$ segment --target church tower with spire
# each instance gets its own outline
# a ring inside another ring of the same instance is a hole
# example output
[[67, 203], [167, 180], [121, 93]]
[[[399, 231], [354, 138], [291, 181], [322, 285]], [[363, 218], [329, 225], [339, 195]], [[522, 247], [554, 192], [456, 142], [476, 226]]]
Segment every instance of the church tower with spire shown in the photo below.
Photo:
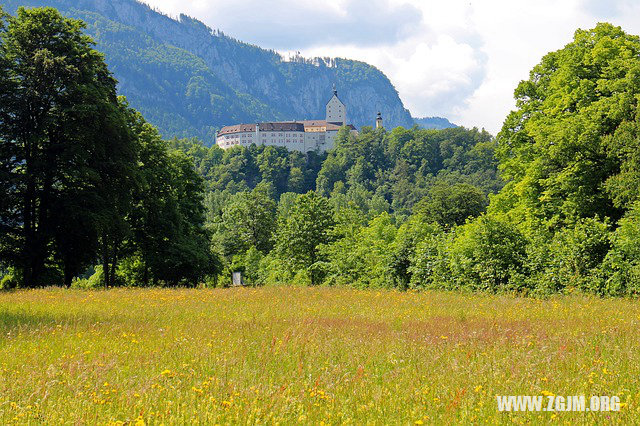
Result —
[[339, 99], [337, 89], [334, 83], [333, 90], [333, 96], [329, 101], [326, 106], [326, 121], [329, 123], [333, 123], [342, 126], [346, 125], [346, 107], [344, 103]]

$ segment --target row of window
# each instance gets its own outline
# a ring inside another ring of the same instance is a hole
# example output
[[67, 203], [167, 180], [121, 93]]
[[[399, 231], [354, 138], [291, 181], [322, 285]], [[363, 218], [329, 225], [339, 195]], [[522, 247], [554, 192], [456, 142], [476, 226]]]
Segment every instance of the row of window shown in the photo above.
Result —
[[[259, 132], [260, 136], [281, 137], [291, 137], [304, 134], [305, 132], [278, 133], [274, 132]], [[244, 137], [252, 137], [256, 132], [246, 132], [244, 133], [235, 133], [222, 136], [226, 139]]]
[[[268, 141], [267, 139], [262, 139], [262, 143], [265, 144], [271, 143], [272, 144], [278, 143], [282, 144], [291, 143], [304, 143], [304, 139], [286, 139], [272, 140]], [[243, 141], [234, 140], [230, 141], [221, 141], [218, 145], [225, 146], [230, 146], [234, 145], [245, 144], [249, 142], [247, 141]]]
[[[270, 132], [272, 137], [268, 138], [269, 133], [265, 132], [260, 134], [262, 144], [301, 144], [305, 142], [305, 134], [297, 132], [291, 133], [277, 133], [282, 139], [272, 139], [276, 136], [276, 132]], [[225, 135], [219, 138], [218, 139], [218, 145], [225, 147], [236, 145], [253, 143], [253, 133], [246, 133], [240, 134]], [[311, 133], [312, 134], [307, 133], [306, 138], [310, 138], [313, 142], [317, 143], [320, 135]]]

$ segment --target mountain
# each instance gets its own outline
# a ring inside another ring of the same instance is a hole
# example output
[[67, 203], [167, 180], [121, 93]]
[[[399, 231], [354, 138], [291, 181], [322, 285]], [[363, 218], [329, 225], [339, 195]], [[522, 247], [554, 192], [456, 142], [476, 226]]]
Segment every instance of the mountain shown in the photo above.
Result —
[[19, 6], [31, 7], [52, 6], [66, 15], [87, 22], [87, 31], [97, 42], [96, 48], [104, 53], [107, 62], [119, 82], [119, 91], [128, 98], [131, 106], [137, 109], [167, 137], [199, 137], [209, 144], [213, 143], [217, 129], [225, 125], [246, 122], [324, 118], [325, 106], [332, 93], [332, 87], [335, 83], [347, 108], [348, 121], [358, 127], [375, 124], [376, 112], [382, 112], [386, 125], [411, 127], [414, 123], [390, 81], [380, 70], [363, 62], [337, 58], [295, 58], [286, 60], [276, 52], [238, 41], [206, 26], [198, 20], [182, 15], [177, 19], [172, 19], [135, 0], [4, 0], [5, 12], [14, 13]]
[[448, 120], [448, 119], [440, 117], [426, 117], [422, 118], [413, 118], [415, 124], [422, 128], [426, 129], [430, 129], [441, 130], [443, 129], [459, 127]]

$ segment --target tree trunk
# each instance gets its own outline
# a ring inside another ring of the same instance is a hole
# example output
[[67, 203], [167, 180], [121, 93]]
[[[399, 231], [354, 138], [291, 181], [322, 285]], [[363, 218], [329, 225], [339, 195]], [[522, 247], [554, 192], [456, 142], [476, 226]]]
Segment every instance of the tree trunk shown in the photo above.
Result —
[[109, 276], [109, 269], [108, 248], [107, 239], [103, 234], [102, 249], [102, 258], [103, 278], [104, 286], [105, 290], [108, 289], [110, 283]]
[[117, 253], [118, 251], [116, 245], [114, 244], [111, 262], [111, 266], [110, 281], [111, 279], [110, 285], [111, 287], [115, 287], [115, 277], [117, 265]]
[[34, 243], [33, 226], [33, 200], [35, 196], [35, 184], [32, 167], [32, 161], [31, 145], [28, 139], [25, 142], [25, 154], [26, 178], [27, 180], [26, 189], [23, 195], [23, 206], [24, 240], [23, 253], [20, 254], [25, 255], [23, 277], [25, 287], [30, 288], [34, 287], [33, 258], [30, 256], [34, 255], [33, 250]]
[[146, 261], [144, 261], [144, 262], [143, 283], [144, 287], [148, 287], [149, 281], [149, 269], [148, 265]]
[[64, 285], [66, 288], [70, 288], [72, 283], [73, 278], [75, 274], [73, 270], [74, 269], [70, 267], [68, 260], [67, 262], [64, 262]]
[[22, 255], [24, 256], [24, 285], [28, 288], [33, 288], [38, 284], [40, 276], [44, 267], [44, 259], [41, 254], [41, 244], [39, 240], [39, 236], [36, 230], [35, 221], [34, 201], [33, 196], [29, 194], [35, 191], [35, 185], [30, 182], [27, 186], [27, 194], [25, 194], [24, 231], [24, 246]]

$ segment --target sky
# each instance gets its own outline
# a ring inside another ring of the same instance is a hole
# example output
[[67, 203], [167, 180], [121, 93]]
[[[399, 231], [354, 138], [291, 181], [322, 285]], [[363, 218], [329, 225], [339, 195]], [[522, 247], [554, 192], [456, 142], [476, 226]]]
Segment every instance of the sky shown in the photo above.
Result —
[[456, 124], [487, 129], [494, 134], [499, 131], [508, 112], [514, 108], [513, 92], [519, 81], [528, 78], [529, 72], [547, 52], [560, 49], [572, 40], [575, 29], [590, 29], [600, 22], [610, 22], [633, 34], [640, 34], [640, 0], [312, 0], [142, 0], [147, 4], [173, 17], [183, 13], [203, 21], [207, 25], [237, 39], [281, 52], [286, 56], [298, 52], [304, 56], [339, 57], [361, 60], [374, 65], [388, 76], [398, 91], [405, 105], [415, 117], [434, 116], [446, 117]]

